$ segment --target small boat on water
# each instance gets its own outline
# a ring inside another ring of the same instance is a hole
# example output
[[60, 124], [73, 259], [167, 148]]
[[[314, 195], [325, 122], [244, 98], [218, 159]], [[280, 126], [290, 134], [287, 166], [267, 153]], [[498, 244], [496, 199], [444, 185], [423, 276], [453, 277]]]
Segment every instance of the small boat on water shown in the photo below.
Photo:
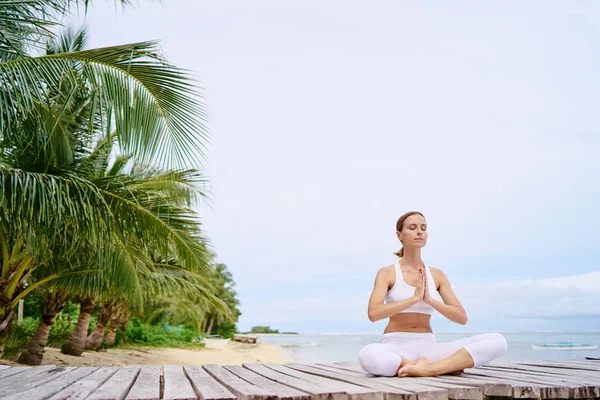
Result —
[[538, 345], [531, 345], [532, 349], [537, 350], [592, 350], [598, 348], [597, 344], [584, 343], [562, 342], [555, 343]]

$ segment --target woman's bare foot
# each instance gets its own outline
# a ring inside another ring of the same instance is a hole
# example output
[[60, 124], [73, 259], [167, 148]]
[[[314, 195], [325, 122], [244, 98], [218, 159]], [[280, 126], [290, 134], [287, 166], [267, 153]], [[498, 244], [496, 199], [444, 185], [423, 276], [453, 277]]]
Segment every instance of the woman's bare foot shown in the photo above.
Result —
[[[417, 376], [421, 377], [436, 376], [436, 374], [431, 367], [432, 361], [425, 357], [421, 357], [417, 359], [415, 364], [408, 364], [401, 367], [398, 371], [398, 377], [402, 377]], [[452, 372], [445, 373], [447, 374], [456, 375], [461, 375], [464, 370]]]
[[414, 364], [406, 365], [402, 367], [398, 370], [398, 377], [406, 377], [415, 376], [422, 377], [431, 376], [435, 376], [435, 373], [430, 369], [431, 363], [425, 363], [421, 362], [423, 363], [418, 363]]

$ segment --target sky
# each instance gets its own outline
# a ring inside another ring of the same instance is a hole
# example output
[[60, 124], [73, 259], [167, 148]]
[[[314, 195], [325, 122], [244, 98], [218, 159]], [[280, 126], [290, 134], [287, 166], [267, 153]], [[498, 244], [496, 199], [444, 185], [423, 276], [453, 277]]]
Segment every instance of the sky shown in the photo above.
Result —
[[428, 220], [429, 240], [423, 252], [424, 262], [445, 272], [470, 318], [464, 327], [434, 315], [431, 327], [439, 332], [525, 331], [530, 330], [600, 330], [600, 184], [600, 114], [597, 109], [600, 90], [600, 4], [593, 1], [420, 2], [332, 0], [281, 1], [167, 0], [161, 3], [140, 0], [135, 7], [116, 8], [112, 2], [97, 1], [86, 14], [91, 48], [158, 39], [169, 62], [192, 71], [199, 81], [210, 115], [211, 140], [203, 169], [210, 181], [211, 203], [199, 206], [206, 233], [217, 256], [233, 272], [242, 312], [237, 328], [243, 331], [257, 325], [304, 333], [335, 332], [382, 332], [386, 321], [371, 323], [367, 317], [367, 303], [377, 270], [394, 262], [400, 245], [395, 236], [395, 222], [405, 211], [420, 210]]

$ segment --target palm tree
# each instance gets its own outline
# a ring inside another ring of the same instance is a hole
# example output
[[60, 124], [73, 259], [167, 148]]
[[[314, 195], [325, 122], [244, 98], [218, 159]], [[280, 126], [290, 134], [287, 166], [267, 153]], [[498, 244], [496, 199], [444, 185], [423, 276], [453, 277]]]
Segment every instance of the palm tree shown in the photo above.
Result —
[[[113, 239], [112, 248], [104, 248], [100, 259], [93, 258], [88, 261], [72, 256], [59, 265], [76, 265], [74, 271], [46, 284], [54, 288], [56, 292], [75, 294], [87, 299], [118, 297], [124, 298], [131, 309], [141, 308], [148, 297], [169, 296], [173, 293], [192, 300], [209, 299], [214, 304], [221, 304], [209, 287], [208, 271], [211, 254], [206, 248], [203, 240], [194, 233], [200, 231], [191, 211], [178, 205], [182, 201], [191, 201], [183, 193], [195, 191], [189, 187], [194, 176], [191, 172], [150, 173], [142, 171], [133, 171], [126, 175], [117, 173], [93, 180], [100, 190], [113, 213], [110, 222]], [[87, 312], [82, 306], [82, 318], [78, 323], [72, 339], [63, 346], [63, 351], [77, 356], [84, 350], [90, 313], [93, 305], [89, 303]], [[24, 363], [39, 363], [44, 352], [39, 350], [45, 342], [45, 337], [41, 333], [33, 338], [40, 343], [31, 343], [19, 360]], [[54, 320], [47, 318], [39, 329], [48, 333], [47, 325]], [[92, 254], [94, 243], [89, 241], [89, 247], [79, 254]], [[178, 258], [156, 256], [158, 252], [168, 252]], [[57, 308], [51, 310], [57, 315], [62, 305], [57, 303]], [[51, 267], [56, 268], [57, 261]]]
[[[0, 334], [14, 317], [14, 307], [27, 293], [74, 271], [51, 262], [53, 250], [59, 249], [63, 256], [80, 252], [80, 244], [91, 240], [97, 248], [110, 249], [116, 238], [108, 221], [121, 217], [139, 227], [139, 221], [150, 221], [144, 209], [127, 203], [128, 197], [110, 196], [95, 183], [79, 176], [85, 162], [78, 163], [82, 150], [109, 137], [114, 138], [120, 151], [129, 154], [142, 164], [154, 164], [161, 167], [197, 164], [203, 155], [202, 148], [207, 132], [204, 124], [206, 113], [197, 95], [197, 89], [188, 73], [169, 64], [159, 54], [156, 41], [81, 51], [86, 35], [78, 34], [59, 51], [52, 48], [43, 56], [29, 57], [26, 52], [30, 46], [51, 33], [46, 28], [53, 23], [44, 19], [46, 10], [63, 10], [76, 1], [31, 0], [0, 2], [0, 152]], [[162, 251], [174, 245], [187, 263], [205, 249], [157, 223], [153, 230], [139, 231], [155, 245], [158, 231], [169, 236], [159, 246]]]
[[208, 335], [212, 333], [213, 327], [218, 326], [226, 320], [236, 322], [241, 313], [238, 311], [239, 302], [236, 297], [236, 292], [234, 289], [235, 283], [232, 275], [225, 264], [218, 263], [213, 266], [213, 272], [211, 277], [212, 285], [216, 290], [215, 295], [227, 305], [228, 312], [223, 312], [223, 308], [211, 307], [206, 309], [201, 326], [202, 332]]
[[96, 297], [85, 297], [80, 300], [80, 310], [76, 326], [70, 338], [61, 346], [61, 352], [66, 354], [78, 356], [82, 354], [85, 349], [85, 345], [87, 340], [87, 333], [92, 313], [96, 307]]
[[41, 316], [39, 324], [35, 334], [29, 341], [26, 348], [18, 358], [18, 362], [31, 365], [39, 365], [43, 358], [47, 341], [51, 327], [59, 313], [61, 312], [69, 295], [67, 291], [57, 289], [53, 287], [49, 287], [44, 289], [45, 294], [41, 309]]
[[[187, 174], [166, 173], [144, 177], [134, 172], [129, 175], [115, 175], [100, 179], [107, 185], [99, 189], [104, 194], [111, 209], [115, 210], [111, 221], [113, 241], [112, 248], [103, 248], [101, 258], [89, 258], [87, 254], [92, 254], [94, 243], [90, 241], [87, 246], [82, 245], [81, 256], [70, 255], [68, 259], [58, 259], [47, 263], [47, 268], [40, 270], [46, 275], [52, 270], [71, 271], [45, 284], [54, 298], [45, 301], [55, 307], [44, 311], [49, 316], [40, 321], [39, 331], [20, 358], [20, 362], [31, 364], [39, 363], [43, 354], [43, 349], [49, 328], [70, 294], [86, 299], [88, 304], [82, 306], [79, 320], [72, 339], [63, 346], [63, 351], [77, 356], [84, 350], [89, 322], [89, 317], [97, 297], [114, 297], [123, 298], [130, 309], [142, 308], [143, 302], [150, 298], [177, 295], [191, 300], [208, 299], [214, 304], [221, 304], [209, 287], [210, 282], [207, 278], [208, 265], [211, 255], [204, 246], [204, 242], [193, 234], [196, 229], [191, 212], [177, 205], [185, 197], [174, 198], [174, 193], [181, 194], [182, 189], [179, 185], [186, 182]], [[162, 250], [177, 255], [177, 259], [160, 257], [153, 253]]]
[[121, 308], [126, 308], [126, 303], [122, 302], [121, 303], [114, 299], [112, 299], [104, 302], [101, 307], [96, 321], [96, 325], [94, 329], [86, 339], [84, 350], [95, 350], [100, 348], [104, 337], [105, 330], [110, 320], [114, 313], [119, 312]]

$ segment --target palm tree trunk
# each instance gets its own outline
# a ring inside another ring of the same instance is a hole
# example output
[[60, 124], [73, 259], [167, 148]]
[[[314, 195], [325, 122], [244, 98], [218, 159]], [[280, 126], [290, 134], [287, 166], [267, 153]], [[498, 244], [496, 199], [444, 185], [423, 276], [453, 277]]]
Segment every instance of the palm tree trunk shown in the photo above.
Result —
[[85, 347], [86, 350], [96, 350], [101, 347], [104, 336], [104, 332], [107, 325], [113, 312], [115, 311], [115, 307], [114, 303], [106, 302], [102, 307], [99, 314], [96, 322], [96, 326], [92, 333], [87, 337]]
[[110, 322], [109, 329], [106, 336], [106, 341], [110, 346], [114, 346], [116, 339], [116, 334], [118, 329], [123, 329], [127, 324], [129, 320], [129, 314], [128, 310], [124, 307], [122, 307], [110, 318]]
[[15, 314], [14, 310], [8, 311], [8, 315], [6, 315], [2, 318], [0, 320], [0, 336], [2, 335], [3, 331], [7, 329], [12, 321], [15, 315]]
[[76, 326], [70, 338], [65, 342], [61, 348], [62, 353], [75, 356], [80, 356], [84, 350], [87, 338], [87, 334], [92, 313], [96, 305], [95, 298], [85, 298], [80, 304], [80, 312]]
[[210, 321], [207, 332], [207, 333], [205, 334], [210, 335], [212, 331], [213, 325], [215, 319], [214, 314], [212, 317], [211, 315]]
[[111, 326], [109, 326], [108, 332], [107, 332], [105, 340], [108, 345], [110, 346], [114, 346], [116, 341], [116, 335], [117, 329]]
[[123, 334], [122, 339], [123, 337], [123, 344], [127, 343], [126, 342], [126, 337], [127, 325], [129, 321], [130, 317], [130, 313], [126, 309], [119, 319], [117, 323], [116, 329], [121, 331]]
[[46, 298], [43, 307], [42, 314], [38, 328], [36, 332], [29, 342], [26, 348], [17, 360], [20, 363], [31, 365], [40, 365], [45, 351], [46, 344], [51, 327], [58, 314], [64, 308], [64, 297], [56, 294], [57, 293], [51, 293], [51, 295]]
[[208, 318], [205, 317], [202, 322], [201, 328], [200, 331], [201, 334], [204, 334], [206, 329], [206, 326]]

